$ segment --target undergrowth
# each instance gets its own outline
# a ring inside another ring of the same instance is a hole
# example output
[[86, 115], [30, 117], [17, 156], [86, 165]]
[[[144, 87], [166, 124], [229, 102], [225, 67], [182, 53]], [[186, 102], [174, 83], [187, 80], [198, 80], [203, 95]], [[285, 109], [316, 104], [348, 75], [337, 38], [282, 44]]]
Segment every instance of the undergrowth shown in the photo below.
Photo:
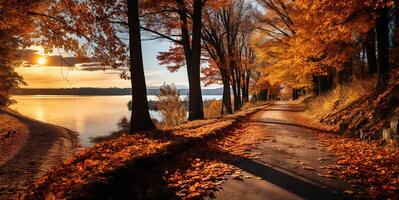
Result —
[[307, 107], [306, 115], [311, 118], [315, 120], [319, 121], [329, 114], [344, 108], [353, 102], [364, 96], [370, 95], [374, 90], [376, 83], [376, 78], [373, 77], [372, 79], [363, 80], [359, 79], [353, 80], [351, 83], [343, 85], [339, 85], [334, 89], [327, 93], [323, 94], [305, 102]]

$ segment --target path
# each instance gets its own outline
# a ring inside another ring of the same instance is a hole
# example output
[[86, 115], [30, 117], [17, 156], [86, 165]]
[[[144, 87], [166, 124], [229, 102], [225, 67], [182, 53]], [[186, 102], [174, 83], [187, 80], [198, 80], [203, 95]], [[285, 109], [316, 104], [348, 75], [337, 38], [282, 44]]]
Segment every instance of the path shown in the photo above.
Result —
[[[0, 163], [0, 199], [14, 199], [16, 195], [31, 184], [46, 171], [73, 155], [73, 150], [76, 146], [77, 139], [75, 134], [65, 128], [37, 121], [7, 110], [0, 109], [0, 115], [6, 115], [13, 121], [18, 124], [23, 124], [27, 133], [18, 132], [15, 134], [27, 134], [27, 137], [24, 142], [14, 155], [10, 158]], [[7, 140], [2, 132], [0, 138], [2, 140]]]
[[238, 200], [243, 199], [282, 199], [286, 200], [295, 199], [349, 199], [353, 198], [351, 195], [345, 194], [355, 190], [346, 183], [336, 178], [329, 178], [321, 176], [327, 174], [326, 170], [319, 167], [332, 163], [334, 158], [327, 151], [323, 146], [320, 146], [313, 136], [317, 130], [312, 129], [296, 124], [287, 117], [287, 114], [297, 114], [304, 109], [298, 105], [279, 102], [267, 109], [258, 113], [251, 119], [249, 123], [254, 123], [261, 124], [270, 132], [272, 139], [263, 142], [253, 151], [263, 153], [258, 160], [242, 159], [233, 164], [241, 169], [244, 175], [258, 178], [245, 179], [244, 181], [237, 180], [230, 178], [221, 186], [224, 188], [216, 193], [216, 199]]

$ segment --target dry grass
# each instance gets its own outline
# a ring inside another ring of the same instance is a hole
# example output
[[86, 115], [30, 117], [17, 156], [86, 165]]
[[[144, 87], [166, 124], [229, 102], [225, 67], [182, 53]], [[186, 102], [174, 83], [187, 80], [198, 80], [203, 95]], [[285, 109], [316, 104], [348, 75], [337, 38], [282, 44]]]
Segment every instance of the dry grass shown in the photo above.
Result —
[[320, 96], [314, 98], [306, 103], [308, 108], [306, 114], [309, 117], [315, 120], [319, 120], [331, 113], [339, 110], [349, 105], [349, 104], [363, 96], [371, 94], [375, 87], [376, 83], [376, 78], [364, 80], [355, 80], [351, 83], [347, 85], [340, 85], [331, 91], [327, 93]]
[[207, 118], [208, 119], [221, 117], [221, 111], [222, 101], [220, 100], [209, 100], [204, 103], [204, 112], [205, 118]]

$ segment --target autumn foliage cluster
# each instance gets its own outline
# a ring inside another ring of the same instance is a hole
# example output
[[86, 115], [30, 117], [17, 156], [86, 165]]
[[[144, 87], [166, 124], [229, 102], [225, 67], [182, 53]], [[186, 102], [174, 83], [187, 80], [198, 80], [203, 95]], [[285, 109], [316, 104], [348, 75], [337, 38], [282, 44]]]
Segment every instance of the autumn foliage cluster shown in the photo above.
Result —
[[[390, 70], [396, 63], [389, 62], [389, 58], [393, 58], [398, 36], [398, 23], [397, 2], [376, 0], [362, 1], [358, 0], [344, 1], [311, 1], [305, 0], [291, 1], [258, 0], [259, 4], [267, 11], [258, 14], [258, 28], [252, 39], [256, 52], [257, 57], [265, 62], [267, 67], [263, 68], [264, 80], [273, 83], [283, 83], [293, 88], [313, 88], [317, 95], [340, 84], [349, 83], [355, 77], [365, 77], [372, 74], [378, 73], [378, 88], [385, 87], [387, 83]], [[377, 48], [379, 56], [375, 56]]]

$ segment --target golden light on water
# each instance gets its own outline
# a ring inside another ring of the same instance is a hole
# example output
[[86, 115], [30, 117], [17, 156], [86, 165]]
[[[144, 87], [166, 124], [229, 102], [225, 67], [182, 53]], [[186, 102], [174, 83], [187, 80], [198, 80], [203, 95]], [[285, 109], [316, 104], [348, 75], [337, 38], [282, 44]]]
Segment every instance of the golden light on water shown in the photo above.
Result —
[[37, 61], [39, 65], [45, 65], [46, 63], [46, 58], [44, 57], [39, 57]]

